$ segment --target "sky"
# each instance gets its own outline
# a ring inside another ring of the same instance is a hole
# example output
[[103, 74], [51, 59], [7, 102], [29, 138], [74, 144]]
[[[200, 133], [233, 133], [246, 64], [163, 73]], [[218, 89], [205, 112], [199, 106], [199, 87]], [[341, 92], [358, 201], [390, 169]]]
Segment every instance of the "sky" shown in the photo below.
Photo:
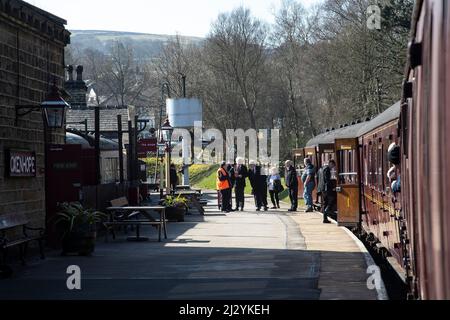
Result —
[[[100, 30], [123, 31], [157, 34], [175, 34], [204, 37], [208, 34], [211, 24], [221, 12], [227, 12], [241, 5], [251, 10], [252, 14], [260, 19], [269, 23], [273, 23], [273, 14], [280, 5], [283, 0], [124, 0], [120, 1], [114, 0], [25, 0], [25, 1], [64, 19], [68, 21], [67, 28], [71, 30]], [[323, 0], [297, 0], [307, 7]]]

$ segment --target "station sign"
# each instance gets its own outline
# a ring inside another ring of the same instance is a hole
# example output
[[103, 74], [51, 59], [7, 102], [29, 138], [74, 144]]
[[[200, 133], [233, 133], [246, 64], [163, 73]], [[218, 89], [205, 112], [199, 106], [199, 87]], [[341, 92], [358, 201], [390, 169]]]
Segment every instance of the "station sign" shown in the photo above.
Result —
[[36, 177], [36, 155], [34, 151], [17, 150], [10, 149], [5, 151], [6, 173], [7, 177]]
[[157, 138], [148, 138], [144, 139], [140, 139], [138, 142], [138, 156], [141, 157], [146, 157], [148, 153], [156, 153], [157, 151]]

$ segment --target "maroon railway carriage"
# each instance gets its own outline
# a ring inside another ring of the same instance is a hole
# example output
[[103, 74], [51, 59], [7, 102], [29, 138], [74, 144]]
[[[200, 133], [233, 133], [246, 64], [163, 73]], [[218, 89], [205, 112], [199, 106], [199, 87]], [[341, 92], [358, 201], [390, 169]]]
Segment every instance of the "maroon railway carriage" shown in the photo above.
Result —
[[449, 167], [450, 151], [450, 79], [450, 4], [448, 0], [424, 0], [417, 1], [414, 9], [408, 66], [406, 70], [401, 117], [401, 146], [403, 153], [401, 166], [402, 202], [403, 215], [406, 223], [402, 227], [402, 238], [408, 249], [405, 259], [411, 291], [414, 297], [425, 299], [450, 299], [450, 171]]
[[[402, 100], [372, 120], [351, 137], [342, 137], [343, 129], [319, 135], [307, 144], [334, 143], [335, 154], [338, 167], [338, 220], [341, 225], [352, 226], [351, 219], [360, 222], [363, 232], [369, 235], [368, 239], [378, 244], [381, 252], [385, 251], [391, 264], [404, 278], [409, 286], [409, 297], [423, 299], [450, 299], [450, 165], [450, 145], [447, 141], [450, 137], [450, 2], [446, 0], [418, 0], [415, 5], [412, 24], [411, 39]], [[392, 142], [398, 142], [402, 150], [401, 175], [401, 191], [396, 200], [392, 195], [386, 175], [389, 167], [386, 155], [387, 149]]]
[[[400, 238], [400, 200], [392, 194], [387, 176], [390, 165], [387, 158], [387, 151], [390, 144], [399, 142], [399, 129], [400, 101], [376, 117], [365, 122], [330, 131], [317, 136], [309, 141], [307, 146], [318, 148], [322, 145], [334, 150], [332, 157], [336, 160], [337, 168], [337, 220], [339, 225], [350, 227], [366, 238], [388, 261], [397, 272], [402, 280], [405, 280], [405, 271], [402, 267], [403, 247]], [[324, 155], [319, 153], [319, 158]]]
[[337, 209], [338, 213], [337, 218], [340, 225], [355, 227], [360, 223], [360, 206], [359, 195], [360, 191], [358, 173], [359, 163], [357, 132], [367, 125], [367, 122], [359, 122], [352, 125], [346, 125], [334, 130], [330, 130], [315, 137], [307, 143], [308, 148], [317, 150], [317, 159], [318, 168], [326, 163], [331, 159], [335, 159], [337, 166], [337, 185], [339, 191], [337, 195], [338, 200], [338, 205]]
[[398, 102], [370, 121], [358, 133], [358, 139], [360, 148], [361, 200], [362, 215], [361, 219], [363, 235], [384, 255], [401, 279], [405, 281], [402, 258], [403, 258], [399, 224], [401, 204], [398, 197], [391, 192], [391, 188], [387, 173], [390, 167], [387, 155], [389, 146], [393, 143], [398, 144], [399, 127], [398, 122], [400, 111], [400, 102]]

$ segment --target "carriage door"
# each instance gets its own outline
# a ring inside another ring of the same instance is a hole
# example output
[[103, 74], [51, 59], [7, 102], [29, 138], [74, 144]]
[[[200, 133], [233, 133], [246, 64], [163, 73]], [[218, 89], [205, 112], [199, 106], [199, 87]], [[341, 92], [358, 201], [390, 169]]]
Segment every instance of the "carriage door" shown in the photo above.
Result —
[[350, 139], [336, 139], [335, 145], [336, 147], [337, 181], [337, 217], [339, 225], [351, 227], [356, 226], [360, 223], [360, 198], [359, 163], [358, 140], [352, 138]]

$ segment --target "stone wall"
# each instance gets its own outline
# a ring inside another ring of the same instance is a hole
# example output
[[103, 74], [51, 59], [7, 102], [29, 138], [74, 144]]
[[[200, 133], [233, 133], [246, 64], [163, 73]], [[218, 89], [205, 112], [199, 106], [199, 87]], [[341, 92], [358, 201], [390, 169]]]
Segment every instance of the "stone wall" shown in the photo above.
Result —
[[[61, 88], [64, 80], [64, 47], [68, 43], [70, 34], [64, 28], [65, 21], [30, 5], [22, 1], [14, 0], [0, 0], [0, 215], [19, 212], [26, 214], [35, 226], [43, 226], [45, 221], [45, 186], [44, 131], [42, 115], [40, 111], [33, 112], [18, 119], [16, 124], [15, 105], [38, 105], [46, 98], [50, 85], [54, 82]], [[30, 178], [12, 178], [6, 177], [5, 168], [5, 153], [6, 149], [17, 149], [35, 151], [37, 159], [36, 177]], [[47, 140], [53, 143], [64, 143], [64, 129], [51, 132]]]

